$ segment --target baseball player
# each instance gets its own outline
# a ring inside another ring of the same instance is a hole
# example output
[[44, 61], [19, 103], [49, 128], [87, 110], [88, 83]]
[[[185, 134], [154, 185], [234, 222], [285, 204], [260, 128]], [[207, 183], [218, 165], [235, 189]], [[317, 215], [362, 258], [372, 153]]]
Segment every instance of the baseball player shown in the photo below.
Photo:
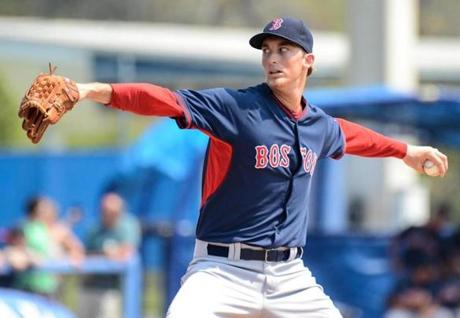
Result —
[[306, 239], [310, 183], [318, 160], [325, 158], [340, 159], [345, 153], [369, 157], [397, 157], [419, 172], [423, 172], [423, 162], [431, 160], [443, 176], [447, 170], [447, 157], [434, 148], [408, 145], [348, 121], [331, 117], [303, 97], [308, 77], [312, 72], [314, 63], [312, 34], [302, 21], [291, 18], [277, 18], [267, 24], [262, 32], [252, 37], [249, 42], [252, 47], [261, 50], [265, 82], [259, 85], [243, 89], [214, 88], [199, 91], [183, 89], [174, 92], [156, 85], [135, 83], [115, 84], [91, 83], [77, 84], [80, 100], [87, 98], [119, 109], [143, 115], [167, 116], [175, 119], [180, 128], [198, 129], [210, 137], [203, 173], [202, 201], [196, 232], [196, 242], [193, 259], [182, 279], [182, 285], [167, 313], [169, 318], [198, 317], [341, 317], [339, 312], [301, 260]]

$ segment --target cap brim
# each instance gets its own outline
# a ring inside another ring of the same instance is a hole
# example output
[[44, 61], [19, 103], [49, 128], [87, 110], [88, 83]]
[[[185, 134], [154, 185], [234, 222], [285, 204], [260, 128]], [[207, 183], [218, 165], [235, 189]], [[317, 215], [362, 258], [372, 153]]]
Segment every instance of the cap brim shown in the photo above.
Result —
[[288, 37], [282, 35], [269, 32], [263, 32], [253, 36], [249, 41], [250, 45], [255, 48], [257, 49], [261, 49], [262, 48], [262, 44], [265, 39], [272, 36], [282, 38], [299, 46], [304, 50], [306, 49], [300, 44], [293, 40]]
[[265, 32], [254, 35], [249, 41], [249, 42], [251, 46], [257, 49], [261, 49], [263, 41], [268, 37], [270, 36], [274, 36], [274, 34], [264, 33]]

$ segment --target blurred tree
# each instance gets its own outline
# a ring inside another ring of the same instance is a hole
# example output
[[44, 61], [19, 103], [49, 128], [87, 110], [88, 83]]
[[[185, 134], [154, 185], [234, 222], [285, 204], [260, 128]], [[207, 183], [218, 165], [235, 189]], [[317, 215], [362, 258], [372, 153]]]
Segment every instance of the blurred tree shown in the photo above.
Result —
[[0, 73], [0, 146], [3, 147], [14, 145], [20, 121], [17, 115], [17, 108], [12, 98], [9, 94], [6, 83], [3, 79]]
[[[282, 1], [276, 0], [184, 0], [100, 0], [96, 1], [88, 0], [1, 0], [0, 5], [0, 15], [33, 16], [52, 18], [69, 18], [103, 20], [115, 20], [176, 23], [249, 27], [259, 27], [264, 23], [276, 16], [283, 16], [287, 15], [305, 19], [313, 29], [336, 31], [341, 31], [345, 29], [345, 7], [348, 1], [338, 0], [286, 0]], [[421, 35], [450, 36], [460, 36], [457, 20], [460, 9], [460, 0], [420, 0], [420, 31]]]
[[308, 22], [314, 29], [337, 30], [342, 30], [344, 26], [344, 7], [347, 2], [340, 0], [325, 0], [321, 1], [309, 0], [267, 0], [263, 1], [253, 0], [177, 0], [173, 1], [167, 0], [133, 0], [129, 1], [115, 0], [100, 0], [96, 1], [84, 0], [1, 0], [0, 5], [0, 13], [4, 15], [27, 16], [34, 16], [52, 18], [71, 18], [105, 20], [147, 21], [156, 22], [233, 26], [244, 27], [259, 27], [264, 23], [277, 16], [283, 16], [287, 15], [301, 18]]
[[460, 36], [460, 29], [458, 25], [458, 17], [460, 13], [460, 1], [456, 0], [420, 0], [420, 35], [437, 36]]

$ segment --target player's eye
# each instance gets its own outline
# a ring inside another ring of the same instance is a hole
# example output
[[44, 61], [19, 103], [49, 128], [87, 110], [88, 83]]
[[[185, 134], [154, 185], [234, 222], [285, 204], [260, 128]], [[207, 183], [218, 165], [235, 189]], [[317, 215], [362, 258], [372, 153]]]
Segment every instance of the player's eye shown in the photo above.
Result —
[[267, 48], [262, 48], [262, 53], [265, 55], [269, 53], [269, 49]]
[[285, 53], [289, 51], [289, 48], [284, 46], [282, 48], [281, 46], [279, 50], [280, 52], [281, 53]]

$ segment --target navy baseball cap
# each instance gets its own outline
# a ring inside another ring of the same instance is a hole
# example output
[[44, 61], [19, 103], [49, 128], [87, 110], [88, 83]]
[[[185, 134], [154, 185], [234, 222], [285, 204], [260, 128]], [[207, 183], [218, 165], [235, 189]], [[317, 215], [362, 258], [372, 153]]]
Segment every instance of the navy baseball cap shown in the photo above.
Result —
[[302, 20], [286, 17], [281, 18], [276, 18], [267, 24], [263, 30], [263, 32], [257, 34], [252, 37], [249, 42], [251, 46], [257, 49], [261, 49], [263, 41], [268, 37], [273, 36], [281, 37], [298, 45], [304, 49], [308, 53], [312, 53], [313, 47], [313, 38], [312, 34], [308, 28]]

